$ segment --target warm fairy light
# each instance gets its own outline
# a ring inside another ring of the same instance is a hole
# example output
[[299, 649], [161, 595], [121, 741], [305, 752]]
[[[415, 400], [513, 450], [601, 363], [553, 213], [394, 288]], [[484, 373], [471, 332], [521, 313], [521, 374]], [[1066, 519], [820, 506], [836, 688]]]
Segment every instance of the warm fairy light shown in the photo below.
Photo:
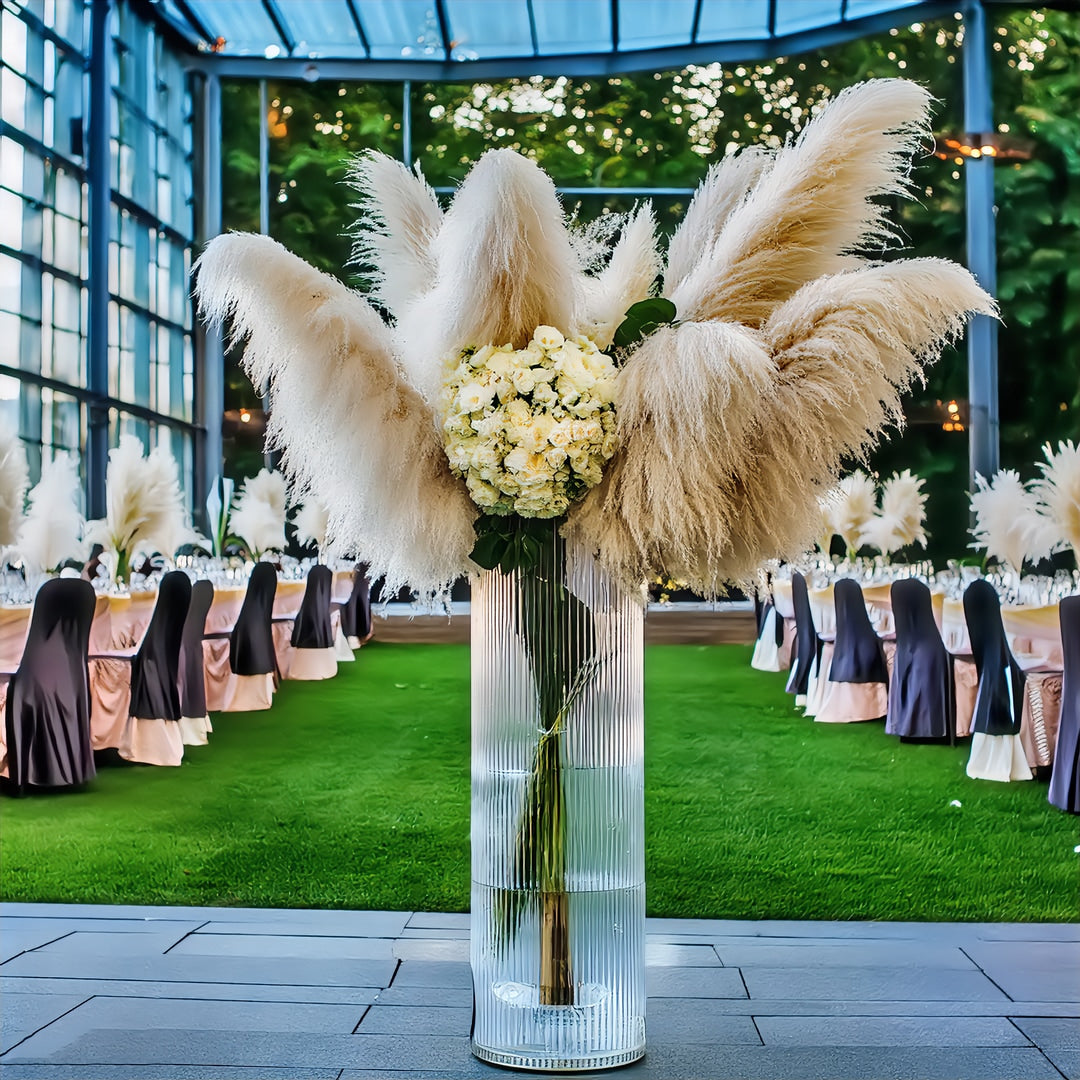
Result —
[[948, 403], [947, 407], [947, 411], [951, 414], [956, 415], [959, 411], [958, 403], [954, 400]]
[[245, 409], [241, 409], [239, 416], [240, 422], [246, 424], [251, 421], [251, 414], [249, 410]]

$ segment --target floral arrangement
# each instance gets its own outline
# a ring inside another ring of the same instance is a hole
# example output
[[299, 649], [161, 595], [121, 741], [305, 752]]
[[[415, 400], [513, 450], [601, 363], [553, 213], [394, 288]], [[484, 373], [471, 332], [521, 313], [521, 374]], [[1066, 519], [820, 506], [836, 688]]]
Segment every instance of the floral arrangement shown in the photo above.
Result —
[[923, 491], [924, 480], [906, 469], [900, 473], [895, 473], [882, 484], [878, 509], [862, 526], [859, 532], [858, 543], [877, 550], [887, 557], [907, 546], [917, 544], [925, 548], [927, 538], [924, 526], [926, 495]]
[[876, 491], [873, 479], [859, 469], [844, 478], [821, 499], [821, 510], [824, 529], [824, 543], [820, 545], [827, 554], [833, 535], [841, 536], [848, 557], [853, 559], [862, 542], [862, 532], [876, 513]]
[[1055, 547], [1055, 531], [1051, 522], [1040, 513], [1036, 496], [1021, 479], [1016, 470], [1000, 470], [988, 481], [981, 475], [976, 477], [977, 490], [971, 495], [971, 507], [975, 517], [975, 526], [970, 530], [973, 537], [971, 548], [985, 551], [1005, 565], [1016, 579], [1020, 579], [1024, 563], [1048, 557]]
[[60, 453], [50, 461], [43, 464], [39, 483], [29, 492], [27, 513], [18, 532], [18, 546], [28, 566], [39, 572], [54, 572], [67, 560], [83, 560], [86, 553], [83, 541], [84, 519], [80, 509], [81, 487], [76, 460], [72, 454]]
[[1058, 443], [1056, 453], [1048, 442], [1043, 448], [1046, 461], [1037, 463], [1042, 475], [1031, 484], [1038, 512], [1049, 524], [1056, 547], [1071, 547], [1078, 566], [1080, 568], [1080, 447], [1070, 441]]
[[287, 489], [284, 475], [264, 468], [256, 476], [247, 478], [237, 494], [229, 520], [231, 530], [246, 546], [254, 559], [258, 560], [267, 551], [283, 551], [286, 543], [285, 533]]
[[0, 548], [15, 544], [23, 516], [24, 502], [28, 485], [28, 468], [24, 446], [16, 431], [0, 426]]

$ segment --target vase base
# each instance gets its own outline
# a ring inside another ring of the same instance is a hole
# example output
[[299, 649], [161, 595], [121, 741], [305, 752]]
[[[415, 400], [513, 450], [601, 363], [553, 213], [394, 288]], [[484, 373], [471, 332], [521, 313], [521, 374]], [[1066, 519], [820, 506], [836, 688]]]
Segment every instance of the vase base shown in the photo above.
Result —
[[521, 1071], [573, 1073], [618, 1068], [640, 1060], [645, 1054], [645, 1044], [633, 1049], [599, 1053], [580, 1057], [569, 1057], [540, 1052], [535, 1054], [498, 1050], [483, 1046], [473, 1041], [471, 1047], [472, 1054], [478, 1059], [487, 1063]]

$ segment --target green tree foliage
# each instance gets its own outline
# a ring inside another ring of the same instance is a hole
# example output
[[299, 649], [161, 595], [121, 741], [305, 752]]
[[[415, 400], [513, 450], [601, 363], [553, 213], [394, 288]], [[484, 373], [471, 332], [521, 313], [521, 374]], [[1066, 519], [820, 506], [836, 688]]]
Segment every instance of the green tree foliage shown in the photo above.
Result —
[[[362, 286], [363, 267], [348, 266], [353, 194], [344, 182], [349, 154], [369, 147], [416, 161], [436, 190], [450, 190], [486, 148], [508, 145], [531, 155], [565, 188], [664, 188], [669, 193], [653, 197], [662, 229], [671, 230], [710, 163], [737, 146], [757, 142], [778, 145], [841, 88], [866, 78], [902, 76], [928, 84], [940, 102], [934, 120], [937, 140], [912, 173], [916, 198], [894, 207], [912, 254], [965, 258], [963, 156], [950, 152], [945, 140], [963, 143], [961, 68], [962, 23], [953, 18], [897, 29], [815, 53], [758, 64], [715, 65], [598, 79], [528, 78], [491, 83], [415, 84], [408, 95], [410, 125], [403, 124], [404, 88], [399, 84], [280, 84], [269, 87], [269, 232], [309, 262]], [[1080, 17], [1063, 11], [988, 10], [998, 156], [995, 162], [997, 215], [1002, 463], [1032, 476], [1042, 442], [1076, 436], [1080, 393], [1080, 114]], [[966, 398], [966, 353], [950, 349], [912, 398], [913, 425], [878, 451], [872, 464], [883, 473], [908, 466], [928, 478], [935, 555], [958, 554], [966, 542], [967, 443], [964, 434], [942, 430], [943, 402]], [[258, 87], [236, 82], [225, 89], [225, 220], [228, 228], [258, 229]], [[581, 221], [630, 207], [633, 196], [568, 193], [566, 205]], [[230, 374], [229, 404], [254, 403], [254, 393], [237, 370]], [[411, 127], [410, 147], [402, 145], [406, 126]]]

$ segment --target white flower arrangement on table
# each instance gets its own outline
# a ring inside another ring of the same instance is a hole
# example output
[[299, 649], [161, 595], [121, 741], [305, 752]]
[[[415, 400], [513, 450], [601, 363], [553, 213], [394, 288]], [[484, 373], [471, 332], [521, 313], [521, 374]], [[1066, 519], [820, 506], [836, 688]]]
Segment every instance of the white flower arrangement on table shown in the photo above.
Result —
[[924, 480], [906, 469], [900, 473], [895, 473], [882, 484], [879, 509], [861, 526], [857, 543], [879, 550], [886, 558], [903, 548], [912, 545], [926, 546], [927, 536], [924, 528], [926, 495], [923, 491]]
[[1079, 569], [1080, 567], [1080, 447], [1069, 440], [1059, 442], [1056, 453], [1048, 442], [1043, 448], [1046, 461], [1037, 463], [1042, 475], [1032, 483], [1032, 490], [1036, 498], [1038, 513], [1047, 521], [1057, 548], [1071, 547]]
[[[712, 166], [662, 259], [649, 206], [618, 218], [617, 228], [575, 234], [568, 224], [553, 184], [535, 163], [509, 150], [489, 150], [471, 170], [445, 212], [422, 177], [382, 154], [362, 156], [352, 176], [363, 197], [357, 252], [375, 271], [374, 298], [392, 317], [389, 325], [365, 297], [307, 265], [266, 236], [232, 235], [213, 239], [198, 264], [197, 296], [208, 318], [229, 321], [233, 343], [247, 340], [243, 362], [255, 385], [269, 385], [272, 403], [268, 432], [301, 496], [314, 492], [329, 506], [328, 541], [365, 554], [389, 593], [405, 584], [430, 595], [480, 567], [526, 565], [545, 513], [630, 589], [665, 573], [710, 596], [729, 581], [750, 582], [764, 558], [798, 556], [820, 531], [819, 493], [833, 485], [845, 458], [861, 459], [886, 425], [903, 421], [900, 395], [974, 312], [994, 316], [997, 307], [966, 270], [940, 258], [870, 262], [896, 236], [883, 201], [910, 194], [909, 161], [928, 132], [929, 92], [905, 80], [874, 80], [844, 91], [776, 152], [756, 146]], [[557, 363], [572, 370], [573, 402], [545, 379]], [[542, 346], [550, 326], [566, 339]]]
[[1022, 481], [1017, 470], [1000, 470], [988, 481], [981, 475], [976, 476], [977, 489], [971, 496], [971, 507], [976, 520], [970, 531], [975, 540], [968, 546], [976, 550], [985, 550], [987, 554], [1002, 563], [1019, 583], [1025, 562], [1036, 562], [1049, 556], [1055, 548], [1056, 535], [1053, 523], [1041, 514], [1035, 493]]

